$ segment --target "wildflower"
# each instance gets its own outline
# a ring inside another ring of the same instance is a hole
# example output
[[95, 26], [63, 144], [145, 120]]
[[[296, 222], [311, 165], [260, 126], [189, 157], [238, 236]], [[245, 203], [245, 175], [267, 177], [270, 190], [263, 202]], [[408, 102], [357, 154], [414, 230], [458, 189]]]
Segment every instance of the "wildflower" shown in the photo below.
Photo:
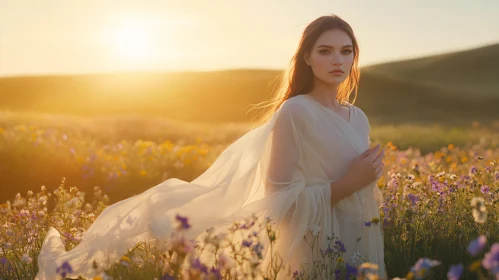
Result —
[[[364, 274], [372, 274], [370, 270], [377, 271], [379, 266], [378, 265], [373, 263], [366, 262], [362, 264], [357, 268], [359, 269], [359, 273]], [[372, 279], [374, 278], [370, 278], [368, 279]]]
[[485, 235], [480, 235], [478, 238], [470, 242], [470, 243], [468, 247], [468, 252], [473, 256], [475, 256], [483, 250], [486, 244], [486, 240], [487, 240]]
[[346, 263], [346, 279], [351, 279], [352, 276], [356, 277], [358, 273], [357, 268], [354, 266], [352, 266], [348, 263]]
[[24, 253], [21, 258], [21, 261], [24, 263], [28, 264], [32, 262], [32, 259], [28, 254]]
[[370, 227], [372, 223], [371, 221], [367, 221], [369, 222], [364, 222], [364, 224], [366, 227]]
[[244, 247], [251, 247], [253, 241], [251, 240], [243, 240], [242, 245]]
[[441, 264], [441, 262], [436, 260], [432, 260], [427, 258], [420, 258], [413, 267], [412, 267], [410, 272], [411, 272], [416, 279], [421, 279], [425, 278], [428, 274], [430, 269], [433, 267]]
[[437, 178], [439, 178], [443, 176], [443, 175], [447, 172], [443, 171], [437, 174], [436, 175]]
[[56, 273], [60, 275], [61, 277], [66, 278], [67, 274], [73, 272], [73, 270], [70, 264], [66, 261], [61, 265], [61, 266], [57, 268]]
[[313, 235], [313, 236], [317, 237], [319, 233], [321, 228], [320, 227], [319, 225], [312, 225], [308, 227], [307, 230], [310, 230]]
[[336, 269], [334, 273], [335, 275], [335, 279], [340, 279], [341, 274], [341, 270], [339, 269], [340, 268]]
[[176, 220], [180, 223], [178, 227], [180, 230], [184, 229], [186, 230], [190, 228], [192, 226], [188, 223], [188, 219], [187, 217], [183, 217], [177, 214], [176, 216]]
[[478, 170], [476, 166], [472, 166], [469, 171], [470, 176], [473, 175], [477, 174], [478, 172]]
[[336, 242], [335, 240], [335, 244], [337, 245], [339, 251], [344, 252], [346, 252], [346, 247], [345, 249], [344, 243], [339, 240], [337, 240]]
[[483, 223], [486, 221], [487, 215], [487, 211], [485, 205], [484, 199], [481, 197], [474, 197], [471, 202], [471, 206], [473, 207], [472, 212], [472, 214], [475, 220], [475, 222], [479, 223]]
[[162, 276], [160, 280], [174, 280], [176, 279], [172, 276], [168, 274], [166, 274]]
[[260, 242], [256, 244], [253, 248], [253, 250], [257, 255], [260, 259], [263, 258], [262, 254], [263, 246]]
[[490, 187], [486, 185], [483, 185], [480, 189], [483, 194], [486, 195], [490, 192]]
[[464, 269], [462, 264], [457, 264], [459, 265], [452, 265], [449, 270], [447, 274], [448, 279], [451, 280], [460, 280], [458, 279], [462, 276], [463, 272]]
[[411, 193], [410, 192], [407, 196], [410, 201], [411, 201], [412, 205], [414, 205], [420, 200], [418, 196]]
[[494, 243], [491, 248], [489, 252], [485, 254], [484, 258], [482, 262], [483, 267], [487, 269], [492, 271], [492, 274], [496, 275], [499, 274], [499, 243]]
[[483, 260], [478, 260], [476, 261], [475, 261], [471, 264], [470, 264], [469, 268], [471, 272], [475, 272], [476, 271], [481, 267], [482, 261]]
[[377, 217], [373, 218], [372, 218], [371, 222], [375, 224], [378, 224], [379, 222], [379, 218], [375, 218]]

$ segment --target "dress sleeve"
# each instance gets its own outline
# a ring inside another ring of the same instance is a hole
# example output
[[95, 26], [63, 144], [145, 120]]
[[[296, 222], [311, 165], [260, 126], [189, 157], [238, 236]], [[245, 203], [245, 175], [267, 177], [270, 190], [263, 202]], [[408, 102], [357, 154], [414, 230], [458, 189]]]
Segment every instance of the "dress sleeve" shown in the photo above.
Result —
[[331, 192], [330, 185], [331, 181], [317, 178], [308, 178], [303, 153], [308, 153], [310, 148], [307, 144], [307, 139], [314, 130], [313, 117], [301, 104], [285, 104], [279, 113], [273, 131], [266, 181], [266, 194], [273, 197], [272, 202], [269, 206], [269, 212], [272, 218], [277, 221], [280, 236], [276, 245], [276, 251], [293, 267], [298, 268], [304, 259], [312, 260], [308, 254], [310, 250], [304, 242], [304, 237], [309, 229], [318, 230], [320, 242], [316, 247], [321, 247], [326, 239], [326, 234], [331, 231], [331, 205], [330, 200]]
[[304, 132], [307, 123], [305, 109], [299, 104], [290, 104], [284, 103], [280, 109], [273, 129], [271, 149], [266, 180], [266, 192], [270, 193], [278, 191], [282, 191], [295, 185], [304, 183], [303, 180], [302, 152], [299, 134]]

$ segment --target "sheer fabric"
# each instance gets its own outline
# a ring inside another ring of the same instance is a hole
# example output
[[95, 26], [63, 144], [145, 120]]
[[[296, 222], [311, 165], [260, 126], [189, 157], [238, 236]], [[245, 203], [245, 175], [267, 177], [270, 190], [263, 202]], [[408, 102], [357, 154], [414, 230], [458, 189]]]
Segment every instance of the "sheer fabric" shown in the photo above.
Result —
[[[317, 248], [327, 247], [327, 237], [333, 234], [343, 242], [347, 251], [343, 256], [347, 262], [356, 251], [370, 262], [378, 264], [380, 277], [385, 277], [382, 231], [378, 225], [367, 227], [363, 223], [379, 217], [379, 208], [382, 202], [382, 194], [374, 181], [355, 193], [332, 205], [330, 183], [341, 178], [354, 158], [369, 148], [369, 124], [366, 115], [357, 107], [349, 103], [350, 119], [346, 120], [330, 109], [323, 106], [308, 95], [298, 95], [285, 101], [269, 121], [250, 131], [228, 146], [207, 170], [190, 183], [176, 178], [169, 179], [140, 194], [116, 203], [106, 208], [83, 235], [80, 243], [70, 251], [66, 252], [58, 231], [51, 227], [45, 238], [38, 260], [39, 270], [36, 279], [56, 279], [56, 269], [65, 261], [69, 262], [74, 271], [66, 276], [92, 278], [98, 273], [92, 266], [93, 261], [112, 264], [119, 261], [122, 255], [140, 241], [151, 239], [166, 239], [174, 228], [173, 219], [177, 213], [188, 217], [192, 226], [186, 237], [194, 238], [210, 227], [222, 227], [252, 214], [262, 217], [269, 217], [276, 222], [280, 234], [275, 248], [285, 262], [291, 266], [292, 271], [301, 269], [301, 264], [306, 260], [310, 265], [312, 259], [311, 250], [304, 238], [311, 228], [319, 229]], [[265, 265], [270, 259], [268, 246], [264, 246]]]

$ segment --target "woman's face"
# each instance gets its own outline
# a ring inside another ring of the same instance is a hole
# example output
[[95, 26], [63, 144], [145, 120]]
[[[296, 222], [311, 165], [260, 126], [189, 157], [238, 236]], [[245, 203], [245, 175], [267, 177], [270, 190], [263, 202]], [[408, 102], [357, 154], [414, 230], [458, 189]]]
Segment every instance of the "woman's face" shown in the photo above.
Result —
[[[305, 58], [306, 63], [311, 67], [314, 74], [317, 78], [327, 84], [339, 84], [347, 78], [353, 63], [354, 57], [352, 40], [350, 38], [347, 33], [339, 29], [333, 29], [324, 32], [318, 39], [313, 47], [309, 56]], [[332, 73], [331, 71], [335, 70], [340, 69], [344, 73]]]

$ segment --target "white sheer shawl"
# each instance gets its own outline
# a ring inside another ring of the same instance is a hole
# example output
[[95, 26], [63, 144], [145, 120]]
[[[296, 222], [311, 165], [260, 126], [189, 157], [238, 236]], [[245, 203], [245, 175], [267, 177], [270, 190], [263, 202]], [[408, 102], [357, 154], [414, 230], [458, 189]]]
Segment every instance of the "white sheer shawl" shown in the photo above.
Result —
[[69, 262], [74, 271], [66, 276], [91, 278], [97, 275], [91, 263], [117, 263], [123, 254], [139, 242], [152, 237], [160, 239], [168, 237], [173, 229], [173, 219], [177, 213], [188, 217], [192, 226], [187, 236], [194, 238], [210, 227], [222, 226], [252, 214], [273, 219], [277, 226], [285, 225], [276, 247], [277, 251], [293, 269], [299, 269], [302, 261], [306, 259], [310, 262], [309, 249], [303, 238], [310, 226], [318, 226], [320, 230], [317, 246], [323, 248], [327, 244], [326, 236], [333, 234], [346, 244], [346, 259], [357, 251], [371, 262], [380, 264], [380, 274], [384, 276], [383, 243], [380, 227], [364, 227], [364, 222], [379, 217], [378, 208], [383, 200], [375, 181], [332, 206], [330, 200], [330, 183], [340, 178], [347, 169], [352, 159], [369, 148], [369, 125], [364, 113], [358, 108], [350, 104], [350, 121], [345, 119], [306, 95], [298, 95], [285, 101], [269, 121], [245, 134], [229, 146], [204, 173], [189, 183], [175, 178], [169, 179], [140, 194], [116, 203], [106, 208], [83, 235], [80, 243], [70, 251], [66, 252], [58, 231], [51, 227], [45, 238], [38, 260], [39, 270], [36, 279], [56, 279], [56, 269], [65, 261]]

